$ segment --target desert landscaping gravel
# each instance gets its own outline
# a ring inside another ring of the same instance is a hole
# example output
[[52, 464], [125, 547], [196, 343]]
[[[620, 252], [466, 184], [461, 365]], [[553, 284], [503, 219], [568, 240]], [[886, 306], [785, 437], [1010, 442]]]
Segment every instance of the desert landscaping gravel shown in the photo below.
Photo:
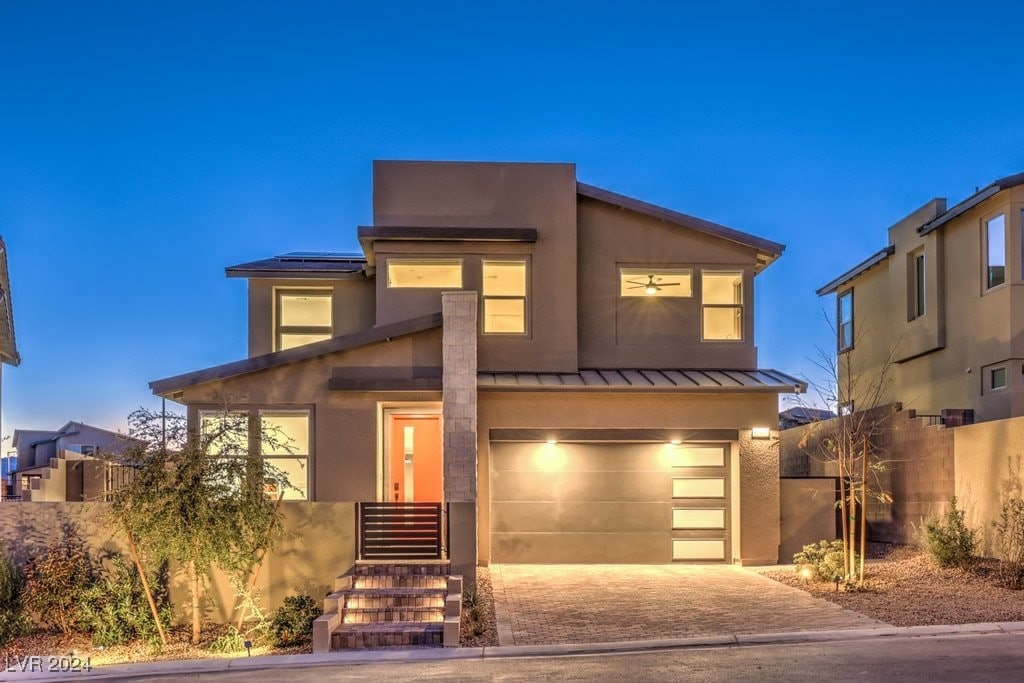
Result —
[[978, 559], [969, 569], [941, 568], [923, 551], [912, 547], [874, 544], [869, 556], [877, 558], [869, 561], [865, 573], [865, 586], [859, 590], [836, 590], [833, 583], [806, 581], [792, 569], [777, 569], [761, 572], [767, 576], [782, 583], [799, 588], [849, 609], [896, 626], [980, 623], [1010, 621], [1024, 621], [1024, 591], [1010, 590], [997, 585], [995, 577], [997, 562], [989, 559]]

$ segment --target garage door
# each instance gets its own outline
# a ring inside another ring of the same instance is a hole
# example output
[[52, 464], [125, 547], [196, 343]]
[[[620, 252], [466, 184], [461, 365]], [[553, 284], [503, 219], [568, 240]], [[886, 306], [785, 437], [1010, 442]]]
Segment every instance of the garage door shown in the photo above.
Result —
[[641, 443], [492, 443], [490, 448], [491, 554], [494, 563], [663, 563], [674, 561], [721, 562], [730, 557], [729, 472], [729, 443], [694, 443], [677, 445]]

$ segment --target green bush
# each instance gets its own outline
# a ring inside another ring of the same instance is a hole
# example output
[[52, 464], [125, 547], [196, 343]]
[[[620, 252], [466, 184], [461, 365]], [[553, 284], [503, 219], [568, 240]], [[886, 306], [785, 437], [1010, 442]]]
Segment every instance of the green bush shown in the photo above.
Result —
[[999, 583], [1007, 588], [1018, 589], [1024, 588], [1024, 501], [1013, 498], [1003, 504], [999, 519], [992, 523], [995, 530], [1000, 557], [997, 575]]
[[228, 631], [211, 642], [207, 649], [213, 652], [227, 654], [241, 651], [245, 649], [245, 637], [232, 625]]
[[843, 545], [841, 540], [822, 540], [815, 544], [805, 545], [802, 550], [794, 555], [793, 560], [797, 572], [802, 572], [806, 569], [810, 570], [814, 578], [823, 581], [834, 581], [836, 576], [845, 577]]
[[[138, 639], [154, 641], [159, 637], [137, 568], [117, 554], [110, 558], [105, 574], [83, 592], [83, 599], [80, 605], [79, 621], [82, 628], [91, 634], [93, 643], [103, 647], [128, 643]], [[171, 619], [170, 609], [164, 593], [152, 581], [149, 586], [157, 592], [154, 596], [163, 626], [169, 626]]]
[[62, 633], [69, 634], [82, 626], [82, 605], [89, 590], [96, 581], [96, 568], [81, 538], [72, 530], [67, 530], [63, 538], [53, 541], [41, 555], [31, 558], [25, 568], [26, 584], [23, 596], [23, 605], [36, 614], [41, 623], [57, 627]]
[[17, 565], [11, 560], [4, 545], [0, 542], [0, 647], [6, 646], [15, 638], [30, 631], [31, 623], [23, 611], [22, 599], [25, 583], [24, 576]]
[[926, 548], [940, 567], [966, 567], [973, 560], [977, 531], [966, 525], [964, 512], [958, 509], [955, 495], [950, 501], [949, 507], [943, 518], [933, 518], [924, 524]]
[[272, 644], [277, 647], [286, 647], [308, 643], [312, 640], [312, 622], [322, 614], [321, 604], [309, 595], [287, 596], [282, 605], [275, 614], [272, 620], [270, 633]]

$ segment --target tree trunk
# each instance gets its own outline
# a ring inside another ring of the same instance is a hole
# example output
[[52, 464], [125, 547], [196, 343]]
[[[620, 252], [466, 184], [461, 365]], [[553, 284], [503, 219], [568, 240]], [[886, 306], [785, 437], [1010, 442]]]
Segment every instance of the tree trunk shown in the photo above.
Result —
[[191, 591], [192, 611], [192, 628], [191, 641], [193, 645], [198, 645], [201, 637], [200, 584], [200, 579], [197, 565], [194, 560], [189, 562], [189, 574]]
[[[258, 578], [262, 564], [266, 556], [267, 551], [267, 547], [260, 548], [260, 553], [255, 565], [252, 569], [243, 600], [250, 599]], [[236, 630], [241, 631], [247, 612], [247, 603], [243, 602], [239, 609], [239, 615], [236, 624]], [[284, 491], [281, 491], [275, 505], [273, 513], [275, 517], [278, 513], [284, 496]]]
[[859, 584], [862, 585], [864, 580], [864, 574], [866, 550], [867, 514], [867, 486], [868, 464], [869, 451], [867, 437], [865, 437], [863, 444], [862, 469], [861, 504], [860, 549]]
[[849, 523], [847, 511], [847, 490], [845, 476], [844, 460], [840, 457], [839, 461], [840, 497], [840, 506], [842, 526], [843, 560], [844, 572], [848, 572], [850, 562], [849, 557], [851, 549], [849, 542]]
[[132, 534], [130, 531], [126, 531], [130, 553], [137, 569], [139, 573], [140, 577], [162, 645], [165, 649], [167, 646], [167, 641], [159, 615], [145, 571]]

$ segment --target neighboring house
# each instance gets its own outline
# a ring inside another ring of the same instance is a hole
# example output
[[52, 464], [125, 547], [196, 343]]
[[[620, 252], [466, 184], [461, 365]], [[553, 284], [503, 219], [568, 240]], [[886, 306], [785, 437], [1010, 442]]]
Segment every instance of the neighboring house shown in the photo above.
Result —
[[828, 410], [798, 406], [782, 411], [779, 415], [779, 428], [783, 430], [833, 418], [835, 414]]
[[[155, 393], [186, 405], [191, 425], [215, 419], [224, 396], [237, 397], [234, 407], [291, 436], [293, 452], [264, 454], [292, 476], [287, 498], [332, 501], [444, 503], [447, 507], [452, 571], [472, 580], [477, 562], [662, 563], [673, 561], [776, 563], [780, 544], [778, 456], [769, 439], [778, 418], [778, 394], [805, 390], [802, 381], [758, 366], [754, 334], [754, 277], [783, 253], [783, 245], [576, 181], [574, 164], [415, 162], [375, 162], [372, 225], [357, 229], [364, 254], [295, 253], [230, 267], [227, 276], [249, 280], [249, 358], [150, 383]], [[351, 531], [339, 528], [336, 543]]]
[[1024, 254], [1021, 223], [1024, 212], [1024, 173], [1000, 179], [947, 210], [946, 199], [933, 199], [889, 228], [887, 246], [818, 290], [818, 295], [837, 295], [837, 351], [854, 359], [854, 366], [870, 373], [884, 366], [886, 357], [894, 350], [891, 385], [879, 403], [900, 403], [919, 414], [938, 415], [948, 408], [946, 424], [993, 420], [1024, 415], [1024, 315]]
[[127, 437], [119, 433], [77, 422], [69, 422], [57, 430], [14, 430], [13, 445], [17, 452], [17, 468], [12, 474], [14, 481], [14, 496], [20, 496], [22, 501], [49, 502], [66, 501], [70, 502], [102, 500], [127, 474], [124, 467], [108, 460], [109, 456], [117, 455], [127, 449], [131, 442]]
[[8, 267], [6, 245], [0, 236], [0, 405], [2, 405], [2, 383], [3, 365], [8, 364], [15, 366], [19, 365], [20, 359], [16, 343], [10, 282]]

